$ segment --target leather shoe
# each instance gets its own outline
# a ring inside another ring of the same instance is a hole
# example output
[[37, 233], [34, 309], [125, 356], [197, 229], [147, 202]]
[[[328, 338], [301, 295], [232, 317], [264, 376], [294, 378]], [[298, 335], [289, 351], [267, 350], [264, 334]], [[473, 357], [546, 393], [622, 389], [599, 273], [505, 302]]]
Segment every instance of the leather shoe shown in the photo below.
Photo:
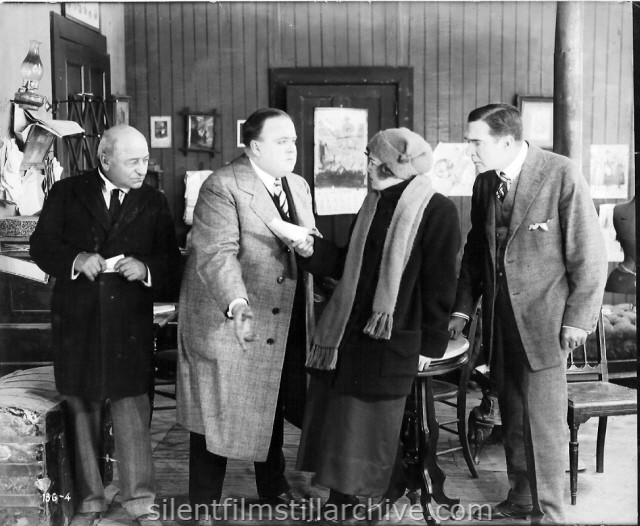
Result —
[[486, 521], [508, 519], [525, 519], [532, 513], [533, 505], [521, 505], [509, 502], [508, 500], [505, 500], [496, 505], [491, 507], [490, 509], [482, 508], [474, 513], [474, 519], [481, 521]]
[[69, 525], [70, 526], [93, 526], [99, 522], [101, 518], [102, 514], [101, 512], [77, 512], [73, 517]]
[[139, 526], [163, 526], [161, 521], [156, 518], [155, 519], [156, 515], [149, 514], [145, 514], [136, 518], [136, 521]]
[[279, 495], [271, 497], [272, 496], [260, 496], [259, 500], [260, 504], [264, 504], [272, 506], [286, 506], [290, 507], [297, 506], [306, 506], [307, 501], [303, 498], [299, 496], [294, 494], [291, 490], [287, 490]]

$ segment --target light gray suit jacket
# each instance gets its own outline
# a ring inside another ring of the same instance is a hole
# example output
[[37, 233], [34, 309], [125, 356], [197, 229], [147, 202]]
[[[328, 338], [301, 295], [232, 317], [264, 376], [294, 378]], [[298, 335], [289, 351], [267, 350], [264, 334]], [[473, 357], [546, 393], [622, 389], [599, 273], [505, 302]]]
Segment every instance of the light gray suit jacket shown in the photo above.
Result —
[[[585, 180], [577, 166], [566, 157], [529, 145], [529, 150], [519, 177], [508, 235], [505, 257], [505, 270], [511, 301], [519, 332], [531, 367], [538, 370], [557, 365], [567, 357], [561, 347], [559, 337], [562, 325], [592, 330], [602, 301], [607, 272], [606, 252], [596, 211]], [[483, 295], [483, 336], [485, 349], [492, 349], [493, 305], [496, 290], [495, 191], [497, 182], [494, 171], [479, 174], [474, 185], [471, 214], [472, 225], [464, 250], [454, 311], [471, 315], [479, 298]]]
[[[206, 435], [207, 449], [222, 456], [258, 461], [266, 460], [270, 440], [297, 280], [306, 279], [307, 336], [313, 328], [311, 279], [298, 275], [295, 257], [268, 227], [270, 221], [280, 216], [269, 193], [254, 171], [247, 156], [243, 156], [210, 175], [201, 187], [195, 210], [188, 257], [181, 290], [179, 323], [178, 422], [189, 430]], [[225, 316], [229, 303], [239, 297], [247, 298], [254, 314], [254, 326], [259, 340], [248, 344], [248, 350], [244, 352], [236, 340], [232, 320]], [[315, 229], [309, 185], [299, 175], [289, 174], [287, 178], [292, 200], [300, 225]]]

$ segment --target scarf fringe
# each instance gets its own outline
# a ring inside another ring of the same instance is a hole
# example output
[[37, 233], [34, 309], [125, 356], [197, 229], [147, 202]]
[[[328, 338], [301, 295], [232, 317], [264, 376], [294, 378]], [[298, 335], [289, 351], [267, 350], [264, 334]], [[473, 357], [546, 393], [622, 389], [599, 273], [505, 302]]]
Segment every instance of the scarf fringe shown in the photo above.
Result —
[[364, 333], [377, 340], [389, 340], [392, 332], [393, 318], [391, 314], [385, 313], [374, 312], [369, 319], [363, 331]]
[[335, 370], [337, 363], [338, 349], [335, 347], [325, 347], [315, 344], [314, 344], [309, 352], [309, 355], [306, 362], [306, 367], [323, 370]]

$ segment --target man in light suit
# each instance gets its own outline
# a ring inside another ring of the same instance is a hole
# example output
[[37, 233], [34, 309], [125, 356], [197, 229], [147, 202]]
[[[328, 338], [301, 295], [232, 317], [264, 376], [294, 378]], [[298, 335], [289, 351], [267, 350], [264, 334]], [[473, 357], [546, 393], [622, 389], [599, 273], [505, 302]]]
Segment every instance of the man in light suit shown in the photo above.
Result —
[[534, 522], [563, 524], [564, 462], [567, 446], [567, 413], [566, 358], [569, 350], [583, 344], [594, 325], [602, 300], [607, 267], [606, 254], [596, 212], [585, 181], [577, 166], [567, 158], [523, 142], [521, 117], [517, 109], [507, 104], [493, 104], [476, 109], [469, 114], [465, 138], [479, 174], [474, 185], [471, 213], [471, 227], [464, 250], [454, 311], [450, 323], [450, 335], [457, 336], [473, 313], [477, 300], [482, 296], [484, 348], [490, 353], [491, 377], [497, 386], [503, 429], [503, 437], [510, 489], [507, 499], [477, 518], [487, 520], [523, 518], [530, 513]]
[[[296, 132], [290, 117], [280, 110], [269, 108], [255, 111], [242, 126], [245, 154], [212, 174], [202, 185], [194, 212], [193, 226], [180, 300], [178, 396], [178, 421], [190, 431], [190, 498], [195, 519], [208, 525], [214, 502], [220, 500], [228, 457], [255, 461], [257, 492], [263, 503], [288, 504], [294, 499], [284, 474], [283, 439], [283, 416], [296, 425], [301, 425], [306, 379], [304, 368], [309, 330], [313, 325], [311, 280], [298, 269], [295, 253], [273, 233], [273, 220], [282, 220], [315, 230], [310, 189], [302, 177], [291, 173], [296, 162]], [[297, 247], [303, 254], [312, 255], [313, 238], [309, 237]]]
[[31, 256], [42, 269], [56, 278], [52, 301], [52, 325], [54, 369], [57, 390], [65, 396], [75, 443], [75, 476], [77, 512], [70, 526], [91, 526], [99, 521], [107, 506], [97, 460], [101, 456], [102, 414], [104, 400], [110, 398], [116, 454], [123, 493], [123, 506], [138, 526], [162, 526], [154, 510], [155, 486], [149, 426], [150, 408], [148, 395], [152, 379], [153, 331], [153, 301], [158, 292], [170, 285], [179, 272], [180, 254], [170, 211], [164, 194], [143, 183], [147, 170], [149, 154], [146, 138], [133, 127], [121, 125], [106, 130], [98, 146], [99, 168], [56, 182], [46, 200], [35, 231], [30, 240]]

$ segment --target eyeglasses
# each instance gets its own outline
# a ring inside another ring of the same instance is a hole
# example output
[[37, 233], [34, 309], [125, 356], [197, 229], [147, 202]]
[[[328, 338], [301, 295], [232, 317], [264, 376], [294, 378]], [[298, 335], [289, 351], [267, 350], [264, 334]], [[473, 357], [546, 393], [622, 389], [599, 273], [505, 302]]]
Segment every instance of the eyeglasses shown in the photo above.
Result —
[[375, 166], [380, 166], [382, 163], [379, 161], [369, 156], [369, 154], [365, 152], [365, 154], [367, 157], [367, 164], [372, 164]]

